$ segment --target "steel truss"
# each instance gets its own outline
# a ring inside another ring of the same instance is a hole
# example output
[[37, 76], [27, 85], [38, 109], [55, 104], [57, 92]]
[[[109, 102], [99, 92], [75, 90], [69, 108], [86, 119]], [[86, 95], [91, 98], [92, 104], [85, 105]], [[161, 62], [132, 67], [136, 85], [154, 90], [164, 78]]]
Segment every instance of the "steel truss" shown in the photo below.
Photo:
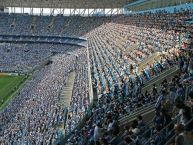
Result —
[[[37, 8], [29, 7], [31, 8], [21, 7], [9, 7], [9, 13], [22, 13], [20, 14], [28, 13], [30, 15], [54, 15], [52, 16], [56, 15], [71, 16], [104, 16], [109, 16], [123, 14], [123, 8], [119, 8], [105, 9], [106, 8], [100, 9], [86, 9], [70, 8], [71, 9], [66, 8]], [[36, 10], [38, 9], [38, 13], [34, 10]], [[27, 13], [26, 11], [27, 8]], [[17, 8], [17, 12], [16, 10]], [[19, 12], [18, 10], [19, 8]]]

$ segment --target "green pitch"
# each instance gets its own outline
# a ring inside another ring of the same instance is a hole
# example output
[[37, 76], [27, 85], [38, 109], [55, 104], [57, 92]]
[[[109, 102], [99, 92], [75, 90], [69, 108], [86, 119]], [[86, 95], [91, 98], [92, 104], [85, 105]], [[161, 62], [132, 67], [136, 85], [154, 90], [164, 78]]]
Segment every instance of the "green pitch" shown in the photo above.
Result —
[[6, 105], [12, 97], [13, 95], [14, 97], [14, 94], [20, 87], [26, 79], [28, 77], [24, 76], [0, 76], [0, 110], [2, 110]]

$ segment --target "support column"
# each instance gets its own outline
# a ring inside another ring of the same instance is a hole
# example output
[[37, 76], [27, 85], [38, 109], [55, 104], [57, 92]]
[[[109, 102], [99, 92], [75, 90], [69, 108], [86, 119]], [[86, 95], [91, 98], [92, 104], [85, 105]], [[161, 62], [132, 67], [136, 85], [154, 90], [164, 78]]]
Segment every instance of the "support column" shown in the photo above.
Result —
[[40, 8], [40, 14], [42, 17], [43, 13], [43, 8]]

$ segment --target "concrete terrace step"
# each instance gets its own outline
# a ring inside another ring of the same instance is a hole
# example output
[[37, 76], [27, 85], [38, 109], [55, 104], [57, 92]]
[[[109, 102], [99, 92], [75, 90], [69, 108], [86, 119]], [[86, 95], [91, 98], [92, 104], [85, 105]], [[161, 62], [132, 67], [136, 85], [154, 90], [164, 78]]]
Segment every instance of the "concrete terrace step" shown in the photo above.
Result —
[[155, 60], [156, 58], [156, 60], [160, 59], [160, 53], [158, 52], [156, 52], [149, 57], [144, 60], [140, 63], [138, 64], [139, 66], [139, 72], [141, 72], [142, 71], [145, 66], [146, 68], [147, 63], [152, 64]]
[[163, 72], [159, 75], [153, 78], [145, 84], [143, 88], [142, 87], [142, 92], [146, 92], [144, 91], [152, 89], [153, 85], [154, 84], [159, 85], [164, 79], [168, 79], [167, 80], [171, 78], [173, 76], [179, 72], [179, 67], [176, 65], [167, 70]]
[[143, 107], [139, 110], [138, 110], [135, 112], [129, 115], [125, 116], [124, 117], [119, 119], [120, 125], [120, 126], [124, 126], [133, 120], [139, 115], [143, 115], [143, 116], [148, 114], [149, 115], [153, 114], [154, 110], [155, 106], [154, 108], [155, 104], [154, 103], [149, 106]]

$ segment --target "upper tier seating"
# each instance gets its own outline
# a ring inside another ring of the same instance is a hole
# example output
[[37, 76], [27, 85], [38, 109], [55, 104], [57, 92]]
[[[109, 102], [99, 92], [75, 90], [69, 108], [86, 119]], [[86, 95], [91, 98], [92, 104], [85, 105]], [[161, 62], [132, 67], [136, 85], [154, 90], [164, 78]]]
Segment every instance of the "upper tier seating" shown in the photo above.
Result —
[[75, 16], [71, 17], [57, 16], [30, 16], [26, 14], [8, 14], [0, 13], [0, 34], [12, 34], [21, 35], [19, 34], [28, 35], [53, 35], [70, 36], [79, 37], [84, 35], [93, 29], [97, 27], [106, 22], [110, 21], [111, 17], [108, 18], [104, 17], [85, 17]]

